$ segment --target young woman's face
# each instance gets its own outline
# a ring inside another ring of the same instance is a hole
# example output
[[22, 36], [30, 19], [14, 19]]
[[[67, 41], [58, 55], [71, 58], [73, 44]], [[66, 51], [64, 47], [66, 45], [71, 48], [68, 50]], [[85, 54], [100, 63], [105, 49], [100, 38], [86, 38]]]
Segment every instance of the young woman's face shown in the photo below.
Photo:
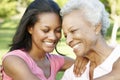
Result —
[[94, 26], [91, 26], [90, 23], [87, 22], [82, 15], [82, 14], [79, 13], [79, 11], [75, 11], [71, 12], [72, 13], [66, 15], [63, 17], [63, 21], [62, 25], [64, 34], [66, 38], [66, 42], [69, 46], [73, 48], [73, 50], [77, 56], [81, 56], [86, 54], [95, 43], [97, 38], [95, 33]]
[[60, 40], [61, 36], [61, 24], [60, 19], [58, 15], [54, 13], [43, 13], [39, 15], [38, 14], [38, 19], [39, 19], [34, 26], [35, 27], [31, 27], [29, 30], [30, 35], [31, 33], [32, 43], [32, 48], [39, 49], [40, 51], [47, 52], [52, 52], [54, 49], [58, 41]]

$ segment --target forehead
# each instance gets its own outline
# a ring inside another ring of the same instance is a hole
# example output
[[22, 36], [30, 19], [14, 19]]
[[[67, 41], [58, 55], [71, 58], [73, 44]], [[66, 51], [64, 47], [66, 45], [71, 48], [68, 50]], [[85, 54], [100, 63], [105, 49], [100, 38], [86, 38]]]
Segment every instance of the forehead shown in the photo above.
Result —
[[63, 24], [62, 22], [63, 30], [65, 28], [69, 28], [71, 26], [82, 25], [84, 22], [85, 24], [83, 15], [80, 11], [76, 10], [77, 11], [73, 11], [68, 14], [66, 14], [63, 18]]
[[44, 20], [42, 21], [46, 20], [53, 21], [55, 19], [60, 19], [59, 15], [55, 14], [57, 13], [49, 12], [48, 13], [46, 12], [44, 13], [42, 13], [38, 15], [38, 19], [41, 21]]
[[52, 25], [56, 26], [60, 26], [61, 24], [60, 18], [58, 14], [57, 16], [57, 14], [52, 12], [50, 13], [51, 12], [47, 13], [48, 12], [44, 13], [38, 15], [38, 23], [43, 24], [47, 25], [45, 24], [49, 25], [53, 26]]
[[93, 26], [86, 20], [85, 19], [84, 15], [81, 11], [75, 10], [77, 11], [72, 11], [72, 12], [64, 16], [63, 19], [62, 27], [65, 34], [66, 33], [70, 31], [68, 30], [76, 29], [83, 30], [81, 31], [89, 30], [87, 29], [91, 27], [89, 26]]

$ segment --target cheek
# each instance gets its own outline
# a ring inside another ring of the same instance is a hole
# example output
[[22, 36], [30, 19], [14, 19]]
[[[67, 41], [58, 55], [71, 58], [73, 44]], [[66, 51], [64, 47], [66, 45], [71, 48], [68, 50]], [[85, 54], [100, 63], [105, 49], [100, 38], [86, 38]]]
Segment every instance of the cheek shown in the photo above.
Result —
[[59, 41], [62, 35], [61, 34], [61, 33], [57, 33], [56, 36]]
[[31, 35], [33, 36], [35, 40], [39, 40], [45, 38], [45, 34], [41, 31], [39, 30], [35, 30], [33, 34]]
[[96, 43], [97, 39], [96, 41], [96, 38], [90, 37], [86, 39], [86, 51], [89, 51], [91, 48], [92, 50], [92, 48]]

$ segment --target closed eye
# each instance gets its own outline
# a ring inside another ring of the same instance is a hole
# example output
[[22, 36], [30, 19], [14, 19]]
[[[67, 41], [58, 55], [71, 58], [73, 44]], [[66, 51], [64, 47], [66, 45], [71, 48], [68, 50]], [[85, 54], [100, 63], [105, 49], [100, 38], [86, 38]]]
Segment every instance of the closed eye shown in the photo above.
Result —
[[48, 29], [41, 30], [45, 33], [49, 32], [49, 29]]
[[69, 32], [73, 33], [78, 30], [76, 29], [74, 29]]
[[61, 33], [59, 32], [61, 32], [61, 28], [57, 28], [56, 31], [57, 32]]

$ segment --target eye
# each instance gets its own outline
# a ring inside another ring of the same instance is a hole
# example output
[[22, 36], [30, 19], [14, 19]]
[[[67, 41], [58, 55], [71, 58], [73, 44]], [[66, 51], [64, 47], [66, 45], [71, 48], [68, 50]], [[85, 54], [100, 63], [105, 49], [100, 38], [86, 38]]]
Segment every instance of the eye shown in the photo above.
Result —
[[78, 30], [76, 29], [74, 29], [69, 32], [73, 33]]
[[56, 31], [57, 32], [61, 33], [61, 28], [57, 28]]
[[49, 29], [43, 29], [42, 31], [45, 33], [49, 32]]

